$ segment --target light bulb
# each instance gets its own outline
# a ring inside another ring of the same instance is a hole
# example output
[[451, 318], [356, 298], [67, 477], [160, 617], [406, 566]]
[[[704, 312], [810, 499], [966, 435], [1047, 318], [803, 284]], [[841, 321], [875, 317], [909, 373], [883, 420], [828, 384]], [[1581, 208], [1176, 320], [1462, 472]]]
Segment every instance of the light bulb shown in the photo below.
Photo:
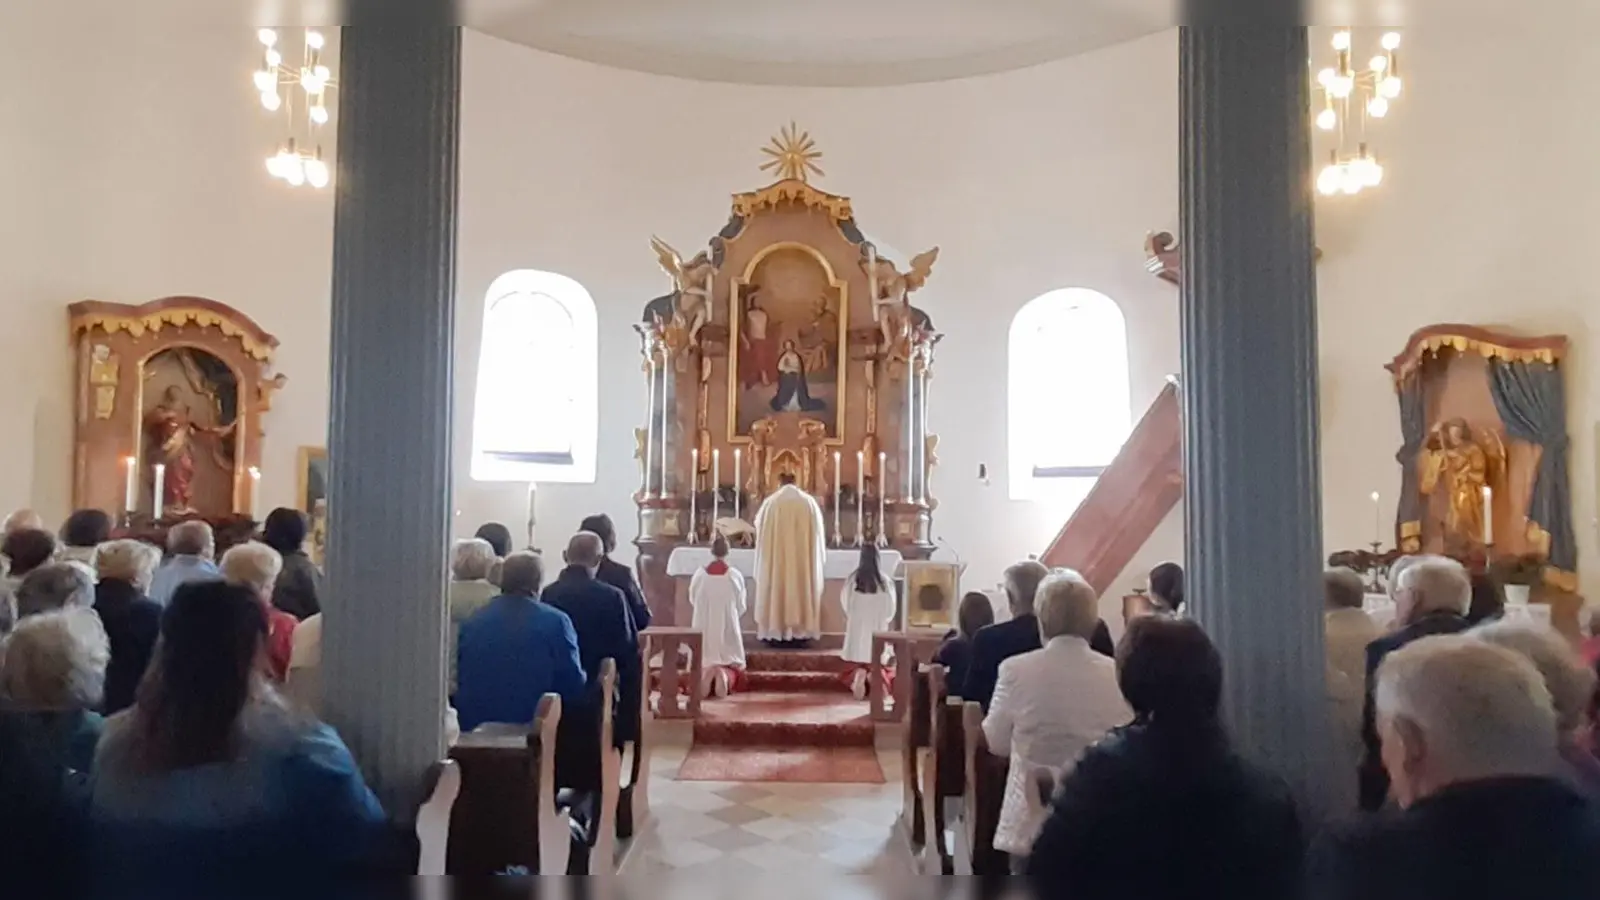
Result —
[[1371, 58], [1369, 65], [1372, 72], [1381, 74], [1387, 70], [1389, 61], [1387, 56], [1383, 55], [1376, 55]]
[[317, 125], [323, 125], [327, 123], [329, 119], [329, 115], [326, 107], [322, 105], [311, 106], [309, 113], [310, 120]]
[[1331, 89], [1331, 86], [1335, 79], [1337, 74], [1333, 68], [1329, 67], [1320, 70], [1317, 74], [1317, 80], [1320, 85], [1326, 89]]
[[280, 147], [276, 154], [268, 159], [267, 165], [270, 173], [275, 177], [282, 179], [287, 179], [287, 165], [291, 157], [284, 148]]
[[313, 68], [313, 72], [317, 79], [325, 83], [331, 79], [331, 70], [325, 65], [319, 64]]
[[1402, 88], [1402, 81], [1399, 75], [1390, 75], [1382, 80], [1379, 84], [1379, 93], [1383, 96], [1390, 99], [1396, 98], [1401, 94]]
[[264, 94], [273, 91], [275, 84], [275, 79], [274, 75], [271, 71], [263, 70], [259, 70], [253, 73], [253, 81], [258, 91]]
[[278, 110], [281, 106], [282, 100], [280, 95], [274, 90], [262, 91], [261, 98], [262, 104], [267, 111], [274, 112]]
[[1349, 49], [1351, 45], [1351, 35], [1349, 31], [1337, 31], [1332, 38], [1332, 46], [1337, 51], [1344, 51]]
[[275, 49], [269, 49], [265, 55], [265, 59], [267, 66], [275, 68], [282, 64], [282, 57], [280, 52]]
[[300, 80], [300, 84], [307, 93], [313, 95], [320, 94], [325, 83], [309, 68], [301, 69]]
[[1329, 107], [1322, 110], [1316, 117], [1316, 124], [1319, 129], [1327, 131], [1332, 130], [1337, 126], [1338, 119], [1336, 111], [1333, 108]]
[[266, 169], [272, 177], [278, 177], [279, 165], [277, 155], [272, 155], [266, 158], [265, 163]]
[[261, 28], [258, 32], [258, 39], [264, 46], [269, 47], [274, 46], [277, 40], [277, 34], [273, 29], [267, 28]]
[[324, 47], [325, 41], [323, 34], [317, 31], [309, 31], [306, 35], [306, 45], [315, 50], [319, 50]]
[[1349, 75], [1336, 75], [1328, 87], [1329, 93], [1336, 98], [1341, 99], [1347, 98], [1350, 94], [1354, 85], [1353, 79]]
[[302, 186], [306, 180], [306, 174], [303, 160], [297, 155], [287, 157], [284, 169], [284, 179], [293, 186]]
[[1340, 169], [1337, 165], [1331, 164], [1322, 169], [1317, 179], [1317, 191], [1324, 195], [1333, 195], [1340, 190], [1342, 179]]
[[1386, 32], [1381, 39], [1381, 46], [1386, 50], [1391, 52], [1399, 48], [1401, 41], [1401, 35], [1397, 32]]
[[325, 188], [330, 181], [330, 174], [326, 163], [319, 159], [306, 160], [304, 167], [305, 181], [315, 188]]
[[1389, 109], [1389, 101], [1384, 97], [1380, 95], [1370, 99], [1367, 105], [1367, 110], [1370, 115], [1375, 118], [1381, 118], [1385, 117]]
[[1366, 187], [1376, 187], [1381, 183], [1384, 172], [1383, 167], [1374, 159], [1369, 157], [1366, 164], [1363, 168], [1363, 180]]
[[1352, 167], [1346, 165], [1341, 173], [1340, 188], [1345, 195], [1354, 195], [1360, 192], [1364, 185], [1364, 181]]

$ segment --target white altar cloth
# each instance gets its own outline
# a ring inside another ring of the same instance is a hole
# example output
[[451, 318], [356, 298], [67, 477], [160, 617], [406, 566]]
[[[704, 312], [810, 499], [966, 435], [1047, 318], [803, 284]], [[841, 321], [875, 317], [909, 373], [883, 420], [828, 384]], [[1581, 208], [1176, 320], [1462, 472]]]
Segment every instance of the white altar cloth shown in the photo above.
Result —
[[[710, 563], [712, 558], [708, 545], [678, 546], [670, 554], [667, 564], [667, 575], [675, 577], [687, 577]], [[845, 579], [857, 566], [860, 551], [854, 549], [829, 549], [826, 554], [824, 576], [826, 580]], [[726, 562], [749, 578], [753, 578], [755, 570], [755, 553], [753, 549], [731, 548]], [[881, 549], [879, 555], [880, 571], [892, 579], [898, 575], [902, 559], [899, 553], [891, 549]]]

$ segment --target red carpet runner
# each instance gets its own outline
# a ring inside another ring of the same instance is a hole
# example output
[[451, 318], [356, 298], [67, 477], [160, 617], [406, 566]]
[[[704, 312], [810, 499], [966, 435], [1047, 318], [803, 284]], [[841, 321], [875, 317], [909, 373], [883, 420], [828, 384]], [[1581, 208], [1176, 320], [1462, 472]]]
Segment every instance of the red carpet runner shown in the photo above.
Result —
[[758, 650], [747, 654], [747, 690], [722, 700], [706, 699], [694, 726], [694, 743], [677, 776], [679, 780], [832, 783], [884, 783], [884, 776], [874, 749], [874, 730], [866, 702], [853, 699], [838, 677], [845, 665], [835, 652]]

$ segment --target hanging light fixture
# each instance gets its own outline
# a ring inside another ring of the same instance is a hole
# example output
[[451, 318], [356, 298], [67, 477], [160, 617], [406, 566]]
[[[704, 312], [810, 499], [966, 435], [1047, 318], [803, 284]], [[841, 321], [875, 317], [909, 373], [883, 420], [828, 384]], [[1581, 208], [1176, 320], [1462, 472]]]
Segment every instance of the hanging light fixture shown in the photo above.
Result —
[[331, 168], [324, 159], [320, 137], [323, 129], [331, 121], [330, 102], [337, 87], [332, 71], [325, 63], [326, 36], [319, 29], [302, 29], [301, 54], [297, 65], [286, 64], [278, 30], [271, 28], [260, 28], [256, 35], [263, 49], [261, 68], [252, 73], [252, 84], [259, 94], [262, 107], [269, 113], [284, 112], [288, 136], [266, 161], [268, 173], [294, 186], [309, 185], [314, 188], [324, 188], [331, 182]]
[[1330, 161], [1318, 174], [1315, 185], [1322, 195], [1353, 195], [1382, 183], [1383, 168], [1369, 148], [1366, 133], [1371, 121], [1385, 119], [1404, 88], [1399, 65], [1400, 33], [1391, 31], [1383, 34], [1377, 51], [1361, 69], [1356, 66], [1352, 32], [1341, 28], [1332, 35], [1331, 45], [1335, 55], [1334, 64], [1314, 71], [1313, 85], [1316, 113], [1313, 120], [1318, 130], [1335, 134], [1336, 144], [1329, 157]]

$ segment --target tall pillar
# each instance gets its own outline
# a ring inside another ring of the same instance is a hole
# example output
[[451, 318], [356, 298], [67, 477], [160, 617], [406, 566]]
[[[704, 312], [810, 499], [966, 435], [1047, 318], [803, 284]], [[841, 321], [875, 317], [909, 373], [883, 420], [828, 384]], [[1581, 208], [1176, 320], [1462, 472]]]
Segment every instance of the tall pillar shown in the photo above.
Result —
[[1182, 287], [1182, 364], [1185, 405], [1185, 560], [1193, 614], [1212, 636], [1225, 660], [1225, 712], [1239, 749], [1285, 777], [1303, 799], [1321, 804], [1329, 777], [1354, 778], [1354, 773], [1326, 769], [1327, 710], [1323, 664], [1317, 347], [1307, 35], [1304, 28], [1284, 25], [1193, 25], [1180, 28]]
[[327, 573], [323, 673], [324, 716], [339, 730], [392, 815], [414, 812], [423, 773], [443, 752], [445, 597], [451, 492], [452, 363], [454, 318], [460, 29], [396, 15], [342, 29], [333, 267]]

